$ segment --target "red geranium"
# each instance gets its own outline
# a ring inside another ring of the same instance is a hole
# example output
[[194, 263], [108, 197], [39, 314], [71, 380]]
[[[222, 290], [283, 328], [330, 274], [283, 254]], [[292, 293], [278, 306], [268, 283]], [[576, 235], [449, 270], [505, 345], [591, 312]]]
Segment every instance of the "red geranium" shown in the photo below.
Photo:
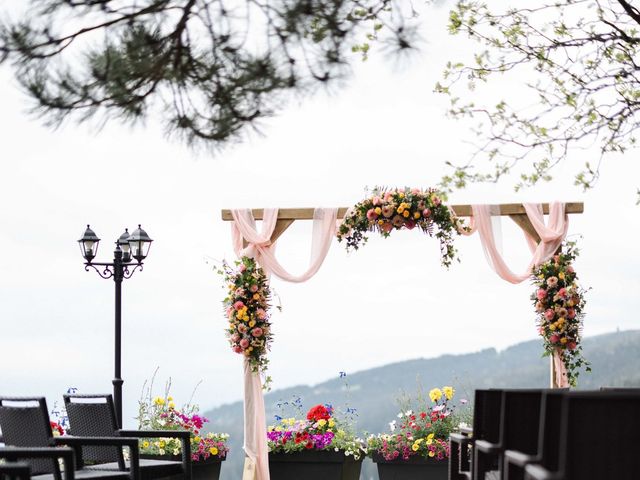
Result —
[[307, 414], [307, 419], [310, 421], [328, 420], [330, 418], [330, 414], [328, 410], [325, 406], [321, 405], [316, 405], [309, 410]]
[[61, 425], [56, 422], [52, 421], [50, 421], [50, 425], [54, 435], [57, 433], [60, 435], [64, 435], [66, 433], [65, 432]]

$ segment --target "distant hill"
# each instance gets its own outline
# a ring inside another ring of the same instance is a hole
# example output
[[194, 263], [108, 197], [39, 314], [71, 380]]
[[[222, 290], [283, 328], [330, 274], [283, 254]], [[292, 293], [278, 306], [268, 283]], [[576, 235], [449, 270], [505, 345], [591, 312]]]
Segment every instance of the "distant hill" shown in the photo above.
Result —
[[[426, 391], [435, 386], [452, 385], [457, 389], [456, 398], [472, 398], [476, 388], [494, 388], [547, 387], [549, 382], [549, 359], [540, 357], [541, 345], [540, 340], [532, 340], [512, 346], [501, 352], [491, 349], [460, 355], [445, 355], [430, 359], [418, 359], [400, 362], [351, 374], [347, 378], [349, 386], [348, 398], [344, 382], [337, 378], [312, 386], [301, 385], [271, 392], [265, 396], [268, 423], [278, 412], [277, 403], [299, 395], [306, 409], [318, 403], [331, 403], [336, 406], [344, 405], [347, 400], [351, 407], [358, 408], [358, 430], [376, 433], [386, 431], [398, 410], [397, 400], [402, 392], [415, 393], [420, 383]], [[592, 374], [581, 374], [579, 379], [580, 389], [596, 389], [602, 386], [640, 386], [640, 330], [631, 330], [585, 338], [583, 343], [585, 356], [592, 364]], [[221, 480], [240, 480], [243, 458], [242, 444], [243, 438], [242, 401], [238, 401], [208, 411], [203, 414], [211, 420], [209, 430], [228, 432], [231, 436], [231, 454], [223, 466]], [[373, 466], [367, 461], [363, 467], [362, 480], [378, 479]]]

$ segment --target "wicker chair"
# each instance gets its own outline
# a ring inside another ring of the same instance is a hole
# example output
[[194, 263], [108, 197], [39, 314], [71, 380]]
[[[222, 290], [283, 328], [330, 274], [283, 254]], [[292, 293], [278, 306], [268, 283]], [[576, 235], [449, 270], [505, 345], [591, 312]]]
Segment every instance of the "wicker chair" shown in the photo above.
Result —
[[601, 480], [605, 479], [626, 480], [637, 480], [640, 476], [640, 455], [638, 455], [638, 431], [640, 431], [640, 394], [616, 392], [576, 392], [565, 395], [563, 399], [563, 410], [559, 448], [558, 452], [559, 464], [557, 469], [544, 465], [530, 464], [525, 467], [525, 480]]
[[497, 441], [499, 437], [499, 430], [502, 395], [502, 390], [495, 390], [476, 390], [475, 394], [474, 403], [473, 430], [450, 435], [450, 448], [449, 479], [456, 480], [471, 479], [473, 471], [469, 457], [469, 448], [478, 440]]
[[30, 468], [28, 464], [21, 462], [12, 462], [8, 463], [0, 464], [0, 480], [30, 480]]
[[[88, 437], [97, 436], [117, 436], [143, 438], [180, 438], [182, 446], [181, 461], [145, 459], [140, 459], [140, 474], [142, 480], [148, 480], [177, 475], [182, 476], [186, 480], [191, 480], [190, 431], [174, 431], [128, 430], [118, 429], [112, 396], [109, 394], [91, 395], [68, 394], [63, 396], [70, 426], [71, 433]], [[84, 454], [84, 462], [90, 461], [95, 463], [85, 468], [100, 470], [116, 470], [124, 464], [122, 453], [113, 449], [102, 447], [87, 450]]]
[[[500, 432], [498, 440], [479, 439], [475, 442], [474, 457], [474, 479], [496, 478], [504, 479], [504, 452], [509, 449], [519, 451], [528, 454], [535, 454], [537, 450], [540, 419], [540, 409], [543, 391], [539, 389], [526, 390], [520, 389], [518, 390], [505, 390], [502, 394], [502, 403], [500, 423]], [[496, 464], [498, 472], [494, 471]]]
[[[132, 438], [86, 438], [66, 436], [54, 437], [51, 429], [46, 400], [42, 397], [29, 398], [23, 397], [0, 397], [0, 427], [5, 447], [0, 449], [0, 458], [12, 461], [23, 461], [28, 464], [31, 470], [31, 478], [41, 480], [62, 480], [59, 459], [64, 462], [64, 480], [139, 480], [137, 440]], [[115, 446], [120, 450], [124, 447], [128, 447], [131, 453], [131, 469], [108, 472], [98, 472], [82, 469], [82, 448], [89, 445]], [[62, 445], [73, 448], [52, 448]]]
[[557, 470], [559, 461], [560, 427], [563, 415], [562, 406], [566, 389], [547, 390], [542, 397], [537, 449], [534, 454], [527, 453], [514, 448], [505, 450], [504, 461], [505, 480], [523, 480], [526, 465], [534, 463], [543, 465], [553, 471]]

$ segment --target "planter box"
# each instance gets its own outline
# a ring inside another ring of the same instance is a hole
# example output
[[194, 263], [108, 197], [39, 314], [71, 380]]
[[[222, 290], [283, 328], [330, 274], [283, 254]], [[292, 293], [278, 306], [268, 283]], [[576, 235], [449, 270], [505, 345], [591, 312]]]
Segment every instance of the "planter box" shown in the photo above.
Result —
[[448, 480], [448, 459], [438, 460], [430, 458], [426, 459], [421, 457], [412, 457], [408, 460], [399, 459], [393, 460], [385, 460], [383, 456], [377, 453], [373, 453], [372, 459], [376, 463], [380, 480]]
[[363, 457], [355, 461], [352, 456], [345, 456], [342, 452], [328, 451], [304, 451], [292, 453], [269, 453], [269, 470], [271, 480], [359, 480], [360, 473]]
[[[206, 460], [194, 461], [191, 462], [192, 468], [192, 480], [218, 480], [220, 475], [221, 467], [221, 463], [226, 458], [210, 457]], [[182, 455], [153, 455], [141, 454], [139, 459], [164, 460], [182, 462]], [[177, 475], [175, 476], [167, 477], [162, 480], [183, 480], [183, 475]]]

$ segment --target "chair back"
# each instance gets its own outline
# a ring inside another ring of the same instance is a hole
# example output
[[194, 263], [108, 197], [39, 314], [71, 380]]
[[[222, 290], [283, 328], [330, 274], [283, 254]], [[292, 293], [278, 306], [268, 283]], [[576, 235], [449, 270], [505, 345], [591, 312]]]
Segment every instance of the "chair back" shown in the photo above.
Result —
[[[66, 394], [63, 396], [70, 427], [70, 433], [76, 436], [99, 437], [114, 437], [119, 435], [113, 399], [110, 394], [85, 395], [77, 394]], [[120, 468], [124, 470], [124, 460], [121, 448], [108, 446], [85, 446], [82, 450], [82, 462], [87, 463], [103, 463], [118, 462]]]
[[500, 422], [502, 398], [502, 390], [497, 390], [491, 389], [489, 390], [476, 390], [474, 404], [473, 431], [473, 436], [475, 440], [480, 439], [489, 441], [493, 443], [498, 443], [500, 432]]
[[[55, 446], [45, 397], [0, 397], [0, 427], [4, 444], [8, 447], [48, 447]], [[45, 474], [54, 474], [56, 479], [60, 479], [60, 467], [55, 459], [26, 459], [23, 461], [29, 465], [32, 475]]]
[[564, 400], [565, 390], [556, 389], [554, 390], [547, 390], [542, 397], [540, 417], [541, 416], [537, 453], [541, 456], [541, 465], [550, 471], [557, 471], [559, 467], [560, 441], [562, 420], [564, 417]]
[[503, 395], [503, 404], [500, 429], [500, 439], [501, 447], [505, 450], [514, 450], [528, 454], [533, 454], [537, 453], [540, 424], [540, 414], [543, 391], [539, 389], [526, 390], [504, 390]]
[[566, 413], [562, 428], [560, 470], [564, 472], [566, 480], [594, 480], [599, 479], [634, 480], [640, 478], [640, 455], [638, 455], [638, 433], [640, 429], [640, 394], [607, 392], [591, 393], [571, 393], [564, 398]]

